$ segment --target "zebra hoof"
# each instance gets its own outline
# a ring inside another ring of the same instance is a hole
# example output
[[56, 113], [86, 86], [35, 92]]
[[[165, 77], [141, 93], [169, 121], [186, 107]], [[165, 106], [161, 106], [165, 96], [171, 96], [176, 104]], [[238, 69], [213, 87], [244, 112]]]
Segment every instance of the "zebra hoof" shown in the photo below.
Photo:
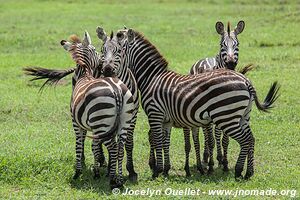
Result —
[[223, 168], [223, 172], [229, 172], [229, 170], [228, 166], [224, 166]]
[[209, 167], [208, 171], [207, 172], [208, 175], [212, 175], [214, 171], [213, 167]]
[[75, 172], [74, 176], [73, 177], [74, 180], [78, 179], [82, 173], [82, 170], [77, 169]]
[[138, 174], [134, 172], [134, 173], [129, 174], [129, 178], [128, 176], [130, 182], [137, 182], [138, 178]]
[[198, 166], [197, 168], [200, 174], [202, 175], [206, 174], [205, 173], [203, 169], [202, 166]]
[[251, 177], [252, 177], [254, 173], [252, 172], [247, 171], [244, 177], [245, 180], [249, 180], [250, 178]]
[[190, 172], [186, 172], [186, 176], [187, 178], [191, 177], [191, 173]]

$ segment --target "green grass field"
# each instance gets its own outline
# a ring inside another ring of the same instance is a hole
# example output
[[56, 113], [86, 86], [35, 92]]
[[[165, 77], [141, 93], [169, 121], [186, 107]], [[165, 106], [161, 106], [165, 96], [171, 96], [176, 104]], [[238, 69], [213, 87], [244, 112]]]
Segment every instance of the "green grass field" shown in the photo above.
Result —
[[[119, 198], [132, 199], [138, 196], [114, 196], [109, 189], [108, 178], [104, 177], [105, 169], [102, 170], [103, 178], [94, 181], [91, 169], [93, 161], [90, 141], [86, 141], [86, 163], [87, 167], [79, 180], [73, 181], [75, 157], [75, 140], [69, 112], [69, 104], [71, 92], [71, 77], [66, 78], [54, 89], [49, 87], [41, 94], [37, 93], [42, 82], [31, 83], [22, 72], [24, 66], [39, 66], [50, 68], [64, 69], [75, 65], [59, 43], [61, 39], [68, 39], [70, 34], [83, 35], [84, 30], [88, 30], [95, 46], [99, 49], [101, 44], [96, 35], [95, 30], [97, 26], [102, 26], [107, 31], [120, 29], [125, 25], [141, 32], [156, 46], [169, 62], [169, 68], [187, 75], [192, 64], [200, 58], [216, 55], [219, 50], [219, 37], [214, 28], [216, 21], [220, 20], [224, 22], [231, 21], [234, 27], [241, 18], [246, 22], [245, 31], [239, 35], [240, 45], [240, 67], [252, 62], [258, 67], [247, 75], [253, 83], [261, 100], [264, 98], [272, 82], [278, 80], [281, 85], [281, 95], [270, 114], [260, 113], [254, 105], [251, 117], [251, 126], [256, 139], [255, 154], [255, 175], [248, 181], [236, 182], [234, 178], [234, 167], [239, 151], [239, 145], [230, 139], [229, 152], [229, 163], [230, 171], [227, 175], [215, 165], [215, 174], [202, 176], [197, 173], [195, 166], [195, 152], [191, 153], [192, 178], [186, 178], [184, 170], [184, 147], [182, 129], [173, 129], [171, 139], [171, 161], [172, 167], [169, 178], [160, 177], [151, 181], [151, 173], [148, 163], [149, 148], [147, 130], [149, 129], [146, 116], [141, 108], [135, 132], [135, 147], [134, 151], [135, 167], [139, 175], [139, 180], [137, 184], [126, 182], [124, 187], [136, 190], [144, 190], [148, 188], [164, 191], [168, 188], [183, 190], [187, 188], [202, 190], [200, 196], [182, 196], [187, 199], [195, 198], [212, 199], [222, 198], [227, 199], [233, 196], [208, 196], [209, 190], [292, 190], [298, 190], [296, 195], [247, 196], [248, 199], [280, 199], [299, 198], [300, 186], [300, 158], [299, 154], [300, 128], [300, 38], [300, 5], [299, 1], [246, 0], [238, 1], [223, 1], [219, 3], [214, 0], [199, 1], [194, 0], [184, 1], [167, 1], [163, 0], [153, 1], [121, 1], [115, 4], [107, 0], [96, 3], [87, 0], [81, 1], [70, 0], [66, 1], [6, 1], [0, 0], [0, 174], [0, 199], [88, 199]], [[163, 199], [180, 197], [163, 194], [156, 196]]]

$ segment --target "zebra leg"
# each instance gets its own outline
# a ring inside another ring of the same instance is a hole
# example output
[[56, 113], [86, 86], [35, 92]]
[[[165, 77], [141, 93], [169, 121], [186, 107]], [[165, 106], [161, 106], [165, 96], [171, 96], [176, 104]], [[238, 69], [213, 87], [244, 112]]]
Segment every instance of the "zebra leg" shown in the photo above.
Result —
[[86, 132], [88, 131], [81, 129], [73, 120], [73, 126], [76, 136], [76, 147], [75, 145], [76, 153], [76, 162], [75, 166], [76, 168], [75, 173], [73, 177], [73, 179], [77, 179], [82, 173], [82, 171], [84, 160], [84, 141], [86, 136]]
[[236, 124], [232, 124], [231, 127], [227, 127], [226, 129], [220, 128], [225, 131], [223, 132], [225, 133], [232, 137], [234, 139], [239, 143], [241, 149], [236, 163], [235, 170], [235, 178], [238, 180], [243, 178], [242, 175], [243, 167], [249, 151], [249, 143], [250, 135], [245, 132], [244, 131], [241, 127], [239, 120]]
[[168, 176], [168, 173], [171, 167], [170, 160], [169, 150], [170, 146], [170, 138], [171, 130], [171, 126], [168, 126], [163, 129], [165, 137], [164, 138], [163, 146], [164, 152], [164, 172], [163, 172], [166, 177]]
[[[121, 141], [119, 139], [118, 144], [118, 172], [117, 185], [118, 187], [122, 187], [124, 182], [123, 179], [123, 172], [122, 167], [124, 155], [124, 145], [125, 141], [122, 141], [122, 138]], [[121, 137], [123, 136], [118, 136]]]
[[153, 170], [154, 170], [154, 169], [156, 165], [156, 161], [154, 151], [153, 136], [152, 132], [151, 131], [150, 129], [148, 132], [148, 138], [150, 146], [149, 162], [150, 169]]
[[202, 167], [201, 161], [200, 150], [199, 133], [199, 128], [193, 128], [192, 130], [192, 134], [193, 138], [194, 146], [196, 154], [196, 156], [197, 168], [200, 173], [200, 174], [204, 174], [204, 171]]
[[110, 161], [109, 167], [109, 171], [110, 185], [111, 189], [118, 187], [116, 173], [116, 168], [118, 153], [118, 146], [116, 142], [114, 136], [113, 138], [109, 140], [104, 142], [104, 144], [107, 148], [109, 153], [109, 163]]
[[163, 135], [160, 133], [162, 132], [160, 128], [160, 131], [158, 130], [153, 131], [153, 140], [155, 152], [155, 156], [156, 156], [157, 163], [154, 168], [152, 177], [154, 178], [158, 177], [158, 176], [162, 171], [163, 173], [163, 154], [162, 149], [163, 151], [163, 144], [164, 140], [163, 139]]
[[250, 129], [248, 129], [251, 135], [249, 145], [248, 157], [247, 162], [247, 170], [244, 178], [247, 179], [249, 179], [252, 175], [253, 177], [254, 171], [254, 153], [255, 139], [251, 132], [250, 127], [248, 128]]
[[129, 180], [133, 182], [137, 181], [137, 176], [138, 176], [134, 169], [133, 160], [133, 148], [134, 144], [133, 139], [133, 130], [129, 130], [127, 135], [127, 139], [125, 145], [127, 158], [127, 162], [126, 167], [129, 174]]
[[224, 172], [228, 172], [229, 171], [228, 164], [227, 154], [228, 150], [229, 140], [228, 134], [224, 132], [223, 135], [222, 142], [223, 154], [223, 158], [222, 162], [223, 166], [223, 170]]
[[216, 127], [215, 128], [215, 135], [217, 150], [217, 158], [219, 166], [221, 166], [223, 162], [223, 158], [221, 144], [221, 137], [222, 131]]
[[99, 140], [93, 140], [92, 143], [92, 150], [94, 157], [94, 165], [93, 170], [94, 174], [94, 178], [99, 178], [100, 176], [100, 161], [99, 163], [101, 156], [101, 149], [102, 151], [102, 155], [103, 153], [102, 146]]
[[105, 167], [106, 166], [105, 162], [105, 158], [103, 150], [103, 147], [101, 143], [99, 145], [99, 158], [98, 162], [100, 167]]
[[[152, 170], [153, 171], [152, 178], [156, 178], [162, 171], [163, 173], [163, 146], [164, 140], [163, 127], [163, 123], [164, 115], [158, 111], [157, 111], [152, 114], [150, 114], [148, 115], [148, 119], [150, 127], [150, 139], [149, 137], [150, 144], [150, 148], [154, 147], [155, 151], [154, 157], [155, 155], [156, 157], [156, 164]], [[151, 154], [151, 149], [150, 152]]]
[[204, 141], [204, 147], [203, 158], [203, 162], [204, 166], [207, 166], [208, 165], [209, 151], [209, 135], [207, 134], [208, 132], [205, 127], [203, 127], [203, 131], [204, 139], [205, 143]]
[[213, 128], [212, 122], [209, 126], [209, 127], [202, 129], [205, 131], [207, 131], [206, 135], [208, 135], [208, 139], [209, 151], [209, 160], [208, 167], [209, 165], [208, 174], [210, 174], [214, 171], [213, 167], [214, 165], [213, 152], [215, 144], [214, 135], [213, 137], [212, 126]]
[[185, 167], [184, 167], [186, 174], [187, 177], [190, 177], [191, 175], [189, 165], [189, 156], [191, 147], [190, 140], [190, 129], [186, 128], [183, 128], [184, 133], [185, 147]]

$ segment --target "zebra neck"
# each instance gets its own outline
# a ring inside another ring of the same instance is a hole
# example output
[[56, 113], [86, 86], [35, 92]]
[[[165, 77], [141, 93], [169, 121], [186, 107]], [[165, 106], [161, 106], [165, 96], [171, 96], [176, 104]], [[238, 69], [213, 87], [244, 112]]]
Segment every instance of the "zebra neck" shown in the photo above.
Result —
[[154, 84], [158, 76], [159, 76], [163, 73], [168, 71], [167, 69], [167, 65], [165, 62], [161, 62], [161, 58], [153, 56], [153, 52], [147, 53], [147, 50], [139, 50], [135, 52], [131, 52], [131, 55], [137, 55], [142, 52], [145, 52], [143, 56], [136, 56], [138, 57], [131, 59], [127, 59], [130, 61], [128, 66], [131, 71], [133, 74], [136, 80], [138, 88], [141, 92], [144, 90], [146, 90]]
[[216, 59], [216, 64], [215, 69], [224, 68], [226, 68], [226, 65], [220, 54], [217, 54]]

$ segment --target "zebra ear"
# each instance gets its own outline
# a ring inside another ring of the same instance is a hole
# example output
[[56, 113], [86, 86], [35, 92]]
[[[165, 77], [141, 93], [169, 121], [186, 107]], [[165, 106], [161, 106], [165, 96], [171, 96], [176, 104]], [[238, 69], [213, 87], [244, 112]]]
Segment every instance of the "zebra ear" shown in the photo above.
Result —
[[235, 34], [237, 35], [241, 33], [242, 32], [243, 32], [245, 26], [245, 22], [242, 20], [238, 22], [237, 26], [234, 30]]
[[96, 31], [97, 33], [98, 38], [102, 40], [104, 43], [106, 41], [107, 37], [107, 36], [103, 28], [101, 27], [97, 27]]
[[116, 35], [117, 36], [117, 40], [120, 44], [121, 42], [124, 38], [125, 38], [124, 33], [125, 32], [119, 31], [118, 32]]
[[83, 46], [87, 46], [91, 44], [91, 39], [89, 33], [86, 31], [85, 30], [84, 38], [82, 42]]
[[68, 51], [69, 51], [72, 45], [71, 43], [65, 40], [62, 40], [60, 43], [65, 50]]
[[215, 26], [216, 30], [218, 34], [223, 35], [224, 33], [224, 24], [222, 22], [218, 21]]
[[128, 42], [132, 42], [134, 39], [135, 35], [134, 31], [130, 28], [130, 30], [129, 28], [127, 32]]

